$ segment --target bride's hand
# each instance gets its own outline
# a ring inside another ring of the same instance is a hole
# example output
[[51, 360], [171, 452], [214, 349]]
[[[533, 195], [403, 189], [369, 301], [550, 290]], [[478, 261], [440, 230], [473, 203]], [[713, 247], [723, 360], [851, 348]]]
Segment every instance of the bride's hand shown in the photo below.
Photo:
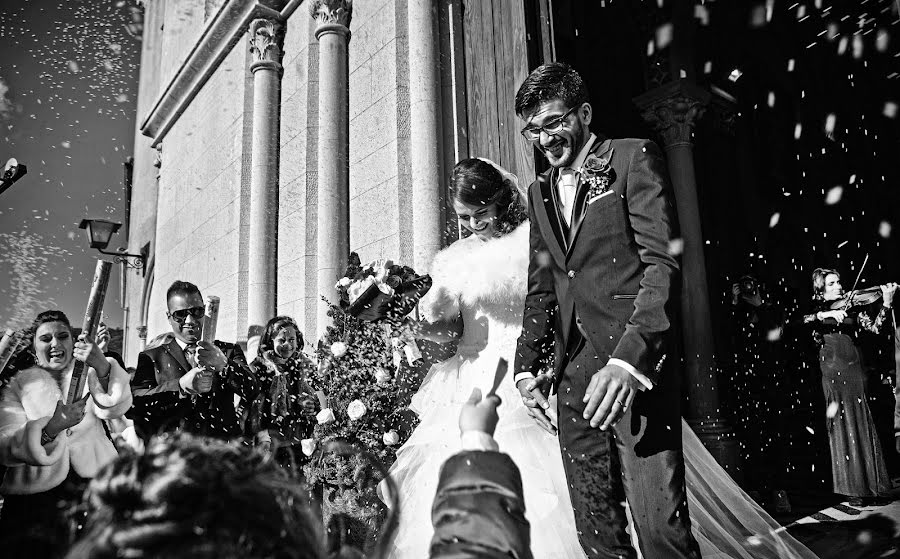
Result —
[[544, 429], [553, 435], [557, 435], [557, 429], [552, 423], [547, 413], [550, 405], [547, 399], [552, 385], [552, 381], [549, 375], [541, 374], [532, 379], [522, 379], [516, 384], [528, 412], [537, 423]]

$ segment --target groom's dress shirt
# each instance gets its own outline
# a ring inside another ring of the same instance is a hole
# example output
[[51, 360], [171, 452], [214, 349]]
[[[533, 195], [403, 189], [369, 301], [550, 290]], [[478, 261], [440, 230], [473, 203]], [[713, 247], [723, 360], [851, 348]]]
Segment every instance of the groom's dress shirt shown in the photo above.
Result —
[[[574, 220], [574, 206], [578, 188], [578, 182], [584, 163], [591, 151], [597, 138], [595, 134], [591, 133], [590, 137], [580, 151], [572, 165], [560, 169], [556, 186], [560, 213], [569, 228]], [[607, 364], [616, 365], [626, 370], [641, 383], [641, 390], [654, 388], [652, 381], [628, 362], [615, 358], [610, 358]], [[529, 372], [520, 372], [513, 378], [516, 384], [523, 379], [528, 379], [534, 376]], [[576, 322], [577, 328], [581, 329], [580, 323]], [[582, 336], [587, 340], [587, 336], [582, 332]]]
[[560, 212], [567, 226], [571, 226], [573, 219], [574, 205], [577, 192], [578, 180], [581, 169], [596, 139], [596, 135], [591, 133], [590, 137], [581, 150], [571, 166], [561, 168], [559, 174], [559, 178], [556, 185], [559, 199]]

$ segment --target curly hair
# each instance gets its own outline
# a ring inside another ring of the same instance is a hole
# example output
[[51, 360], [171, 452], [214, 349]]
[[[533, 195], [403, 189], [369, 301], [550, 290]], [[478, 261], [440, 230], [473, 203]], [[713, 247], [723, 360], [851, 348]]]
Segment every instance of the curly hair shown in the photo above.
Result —
[[83, 535], [67, 555], [68, 559], [93, 559], [127, 557], [154, 559], [222, 558], [229, 559], [322, 559], [324, 540], [321, 528], [306, 505], [309, 496], [271, 460], [238, 444], [183, 434], [152, 439], [144, 452], [125, 451], [101, 470], [91, 482], [85, 494], [87, 520]]
[[498, 207], [494, 227], [494, 236], [501, 236], [510, 232], [527, 219], [527, 209], [521, 195], [514, 184], [509, 180], [504, 178], [494, 166], [484, 160], [476, 158], [469, 158], [461, 161], [454, 166], [450, 179], [450, 202], [459, 201], [468, 205], [480, 207], [496, 203]]
[[515, 98], [515, 111], [518, 116], [523, 117], [530, 113], [542, 103], [555, 100], [560, 100], [569, 108], [577, 107], [589, 101], [589, 96], [587, 88], [580, 74], [567, 64], [560, 62], [553, 62], [540, 66], [532, 71], [519, 88]]

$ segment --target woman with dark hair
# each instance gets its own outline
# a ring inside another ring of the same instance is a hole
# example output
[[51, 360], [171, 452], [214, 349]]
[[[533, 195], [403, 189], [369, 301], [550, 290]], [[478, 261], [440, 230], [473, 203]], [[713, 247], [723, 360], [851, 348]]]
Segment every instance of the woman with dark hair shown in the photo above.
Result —
[[[115, 458], [117, 453], [102, 424], [102, 420], [122, 417], [132, 402], [128, 375], [114, 359], [105, 357], [97, 345], [83, 334], [74, 342], [69, 319], [61, 311], [47, 311], [38, 315], [29, 331], [32, 344], [30, 350], [35, 365], [19, 371], [11, 378], [0, 400], [0, 462], [8, 468], [0, 490], [5, 499], [0, 514], [0, 549], [22, 553], [16, 556], [54, 557], [58, 550], [53, 547], [66, 540], [67, 528], [60, 507], [78, 499], [86, 483], [101, 467]], [[85, 363], [87, 380], [82, 397], [70, 404], [64, 404], [76, 360]]]
[[141, 557], [145, 559], [324, 559], [324, 538], [320, 522], [311, 515], [305, 490], [259, 452], [249, 452], [238, 444], [183, 434], [153, 438], [144, 453], [126, 451], [92, 480], [86, 493], [87, 520], [83, 536], [66, 556], [70, 559], [102, 559], [120, 557]]
[[251, 364], [260, 384], [260, 393], [251, 406], [248, 422], [250, 432], [266, 452], [276, 445], [276, 459], [284, 466], [299, 466], [305, 459], [300, 447], [301, 440], [312, 436], [315, 415], [324, 405], [324, 392], [315, 389], [316, 365], [302, 351], [304, 340], [295, 321], [288, 316], [277, 316], [268, 321], [259, 343], [258, 356]]
[[826, 417], [832, 460], [834, 492], [850, 497], [850, 505], [863, 506], [882, 500], [891, 486], [881, 446], [867, 401], [862, 355], [857, 342], [862, 332], [879, 333], [891, 306], [897, 284], [882, 285], [882, 303], [878, 309], [831, 309], [833, 303], [844, 296], [839, 273], [834, 269], [818, 268], [812, 274], [814, 312], [804, 317], [804, 322], [812, 325], [814, 340], [819, 349], [819, 361], [826, 404]]
[[[398, 487], [400, 519], [390, 558], [427, 558], [432, 535], [431, 512], [442, 463], [460, 449], [458, 412], [476, 387], [484, 394], [496, 393], [503, 401], [495, 434], [496, 443], [520, 467], [528, 520], [537, 528], [531, 535], [530, 548], [538, 559], [584, 557], [578, 541], [557, 438], [536, 427], [523, 405], [511, 377], [500, 379], [495, 393], [492, 389], [499, 358], [513, 363], [516, 341], [522, 326], [522, 310], [528, 262], [528, 227], [526, 209], [515, 176], [489, 161], [481, 159], [466, 159], [455, 165], [450, 178], [450, 203], [462, 232], [469, 234], [436, 255], [430, 271], [434, 285], [419, 305], [426, 321], [408, 323], [416, 337], [439, 342], [458, 341], [456, 355], [432, 367], [409, 405], [420, 417], [420, 423], [400, 450], [390, 472]], [[481, 449], [477, 440], [472, 450], [496, 450], [492, 443]], [[481, 535], [461, 535], [462, 541], [476, 541]]]

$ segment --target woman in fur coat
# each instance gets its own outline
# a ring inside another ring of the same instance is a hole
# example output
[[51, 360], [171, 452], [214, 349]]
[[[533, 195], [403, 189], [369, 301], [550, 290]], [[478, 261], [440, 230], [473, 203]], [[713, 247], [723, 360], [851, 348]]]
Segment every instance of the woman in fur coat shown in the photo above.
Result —
[[[84, 335], [75, 340], [68, 317], [60, 311], [47, 311], [38, 315], [31, 329], [34, 366], [20, 370], [11, 378], [0, 399], [0, 463], [8, 468], [0, 490], [4, 499], [0, 517], [0, 548], [14, 556], [54, 557], [67, 538], [68, 526], [63, 508], [78, 503], [87, 481], [118, 455], [101, 421], [122, 417], [132, 401], [128, 375], [113, 358], [106, 358], [96, 344]], [[84, 363], [87, 370], [87, 381], [82, 397], [71, 404], [64, 404], [76, 360]]]

